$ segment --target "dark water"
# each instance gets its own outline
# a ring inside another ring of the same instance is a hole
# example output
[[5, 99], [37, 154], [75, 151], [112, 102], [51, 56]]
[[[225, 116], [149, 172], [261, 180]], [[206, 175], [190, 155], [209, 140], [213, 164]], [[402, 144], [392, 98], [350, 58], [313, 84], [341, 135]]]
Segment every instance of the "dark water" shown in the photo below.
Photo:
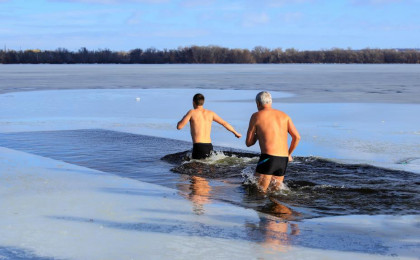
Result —
[[193, 202], [196, 213], [201, 215], [205, 210], [205, 205], [215, 199], [250, 208], [273, 215], [295, 219], [327, 216], [357, 214], [388, 214], [397, 215], [420, 214], [420, 175], [408, 172], [384, 169], [366, 165], [346, 165], [311, 157], [296, 157], [294, 162], [290, 163], [285, 181], [289, 189], [269, 196], [260, 193], [249, 181], [248, 177], [254, 170], [257, 154], [243, 153], [239, 151], [228, 151], [224, 148], [216, 148], [225, 152], [206, 162], [184, 161], [191, 146], [190, 142], [104, 130], [72, 130], [65, 131], [28, 132], [5, 134], [0, 134], [0, 146], [23, 151], [105, 172], [177, 189], [185, 197]]

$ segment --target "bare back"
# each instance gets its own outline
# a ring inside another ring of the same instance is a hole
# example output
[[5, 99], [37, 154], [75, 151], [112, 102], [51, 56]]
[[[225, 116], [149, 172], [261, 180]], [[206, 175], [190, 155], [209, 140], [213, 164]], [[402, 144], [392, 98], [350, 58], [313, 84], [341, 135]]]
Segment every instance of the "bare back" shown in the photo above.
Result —
[[236, 131], [230, 124], [225, 121], [215, 113], [213, 111], [205, 109], [201, 106], [194, 106], [195, 108], [188, 111], [188, 113], [178, 122], [177, 127], [178, 130], [182, 129], [189, 121], [190, 125], [190, 129], [193, 143], [211, 143], [211, 136], [210, 138], [211, 131], [212, 121], [214, 121], [221, 125], [234, 134], [237, 138], [241, 138], [241, 134]]
[[190, 127], [191, 134], [193, 142], [194, 143], [211, 143], [211, 138], [210, 136], [211, 132], [211, 128], [214, 115], [214, 112], [211, 111], [203, 108], [199, 108], [191, 110]]
[[[254, 145], [258, 140], [262, 156], [256, 169], [256, 176], [258, 176], [258, 185], [264, 193], [271, 185], [274, 186], [275, 190], [279, 190], [283, 181], [285, 171], [287, 166], [287, 162], [293, 161], [292, 154], [299, 142], [300, 136], [291, 119], [288, 115], [281, 111], [271, 108], [271, 95], [267, 92], [260, 92], [256, 98], [256, 103], [258, 111], [251, 116], [247, 133], [246, 144], [248, 147]], [[284, 164], [284, 158], [277, 158], [277, 160], [270, 160], [263, 168], [259, 166], [269, 160], [270, 156], [274, 156], [286, 157], [287, 161]], [[288, 137], [289, 133], [292, 139], [289, 148], [288, 141]], [[275, 171], [280, 171], [283, 175], [276, 175]], [[268, 156], [262, 155], [267, 154]]]
[[278, 110], [270, 108], [267, 108], [254, 113], [251, 119], [252, 127], [251, 131], [255, 131], [255, 134], [258, 141], [262, 153], [277, 156], [289, 156], [288, 145], [287, 139], [288, 137], [290, 121], [291, 121], [288, 115]]

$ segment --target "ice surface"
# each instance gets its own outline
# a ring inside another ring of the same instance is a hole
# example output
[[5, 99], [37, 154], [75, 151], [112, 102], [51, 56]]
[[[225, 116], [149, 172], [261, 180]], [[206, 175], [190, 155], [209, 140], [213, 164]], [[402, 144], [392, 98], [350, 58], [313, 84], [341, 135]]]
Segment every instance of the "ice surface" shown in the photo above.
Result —
[[[216, 203], [206, 206], [207, 214], [199, 217], [192, 212], [190, 203], [177, 194], [177, 191], [154, 185], [117, 177], [92, 170], [48, 159], [0, 148], [0, 168], [2, 184], [0, 188], [1, 200], [0, 245], [9, 248], [19, 248], [33, 252], [36, 256], [72, 259], [138, 259], [142, 256], [165, 258], [190, 255], [197, 254], [205, 257], [207, 255], [226, 257], [235, 250], [256, 256], [251, 247], [257, 245], [246, 240], [246, 230], [242, 227], [244, 223], [258, 221], [258, 215], [253, 211], [220, 203]], [[224, 250], [220, 250], [224, 240], [237, 237], [224, 246]], [[193, 248], [199, 244], [201, 248], [199, 253]]]
[[419, 104], [419, 84], [420, 66], [416, 64], [125, 64], [66, 64], [6, 65], [2, 64], [0, 70], [1, 83], [0, 88], [0, 93], [40, 90], [65, 89], [138, 89], [142, 88], [159, 89], [226, 89], [284, 91], [297, 94], [283, 101], [295, 103], [329, 103], [333, 102], [350, 103], [394, 103]]
[[[174, 190], [102, 173], [89, 169], [0, 147], [0, 259], [140, 259], [144, 257], [162, 259], [173, 258], [212, 259], [216, 258], [271, 259], [326, 259], [397, 259], [415, 259], [420, 255], [419, 216], [351, 216], [319, 219], [300, 222], [283, 222], [260, 213], [216, 201], [203, 203], [207, 214], [196, 215], [197, 206]], [[161, 89], [111, 90], [75, 90], [0, 94], [0, 132], [36, 131], [93, 128], [100, 128], [190, 141], [189, 130], [176, 131], [176, 124], [191, 106], [191, 96], [199, 91], [206, 95], [206, 107], [213, 110], [245, 135], [250, 115], [257, 110], [253, 100], [257, 91], [185, 89]], [[272, 92], [276, 100], [274, 107], [283, 110], [292, 117], [303, 138], [295, 154], [320, 156], [348, 162], [367, 163], [419, 172], [419, 143], [420, 121], [416, 120], [420, 110], [420, 105], [400, 104], [281, 104], [280, 99], [288, 94]], [[236, 138], [221, 127], [214, 125], [212, 138], [215, 145], [245, 149], [244, 140]]]
[[[175, 129], [176, 124], [188, 110], [192, 108], [192, 95], [201, 91], [206, 97], [205, 107], [214, 111], [230, 123], [245, 136], [250, 116], [257, 109], [253, 100], [258, 91], [248, 90], [170, 89], [158, 89], [116, 90], [108, 89], [106, 90], [71, 90], [12, 93], [0, 95], [0, 132], [34, 131], [93, 128], [99, 128], [191, 141], [188, 125], [180, 132]], [[305, 156], [312, 155], [352, 163], [365, 163], [388, 168], [420, 172], [420, 121], [415, 119], [420, 112], [420, 104], [377, 104], [334, 103], [318, 104], [296, 103], [281, 103], [281, 99], [291, 94], [276, 92], [272, 92], [275, 101], [273, 107], [284, 111], [290, 115], [301, 134], [302, 140], [295, 154]], [[247, 149], [243, 139], [237, 139], [222, 127], [214, 123], [212, 138], [215, 145], [258, 151], [258, 145]]]

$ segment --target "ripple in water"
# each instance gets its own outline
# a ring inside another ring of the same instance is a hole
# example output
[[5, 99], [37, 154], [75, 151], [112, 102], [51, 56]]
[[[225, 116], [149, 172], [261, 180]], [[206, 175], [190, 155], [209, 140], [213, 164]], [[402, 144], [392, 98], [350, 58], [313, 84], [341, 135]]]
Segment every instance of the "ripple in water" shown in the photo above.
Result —
[[253, 175], [258, 158], [257, 154], [238, 151], [226, 151], [226, 148], [216, 148], [222, 150], [206, 160], [190, 160], [188, 154], [191, 143], [169, 139], [97, 129], [83, 130], [35, 132], [27, 132], [0, 134], [0, 146], [27, 152], [125, 177], [178, 189], [180, 194], [191, 201], [197, 214], [204, 214], [205, 206], [213, 200], [219, 200], [289, 219], [355, 214], [388, 214], [397, 215], [420, 214], [420, 175], [408, 172], [380, 168], [367, 165], [354, 165], [342, 164], [315, 157], [294, 157], [295, 161], [290, 163], [285, 178], [285, 187], [278, 193], [267, 196], [259, 192], [254, 183]]
[[[289, 164], [285, 179], [285, 187], [278, 192], [269, 194], [271, 201], [283, 203], [298, 211], [302, 208], [310, 209], [309, 217], [331, 215], [366, 214], [392, 214], [396, 215], [419, 214], [420, 210], [420, 176], [414, 173], [380, 168], [368, 165], [342, 164], [315, 157], [294, 157], [294, 161]], [[189, 151], [166, 155], [161, 159], [174, 164], [173, 172], [213, 179], [240, 179], [250, 196], [255, 196], [259, 193], [255, 186], [255, 180], [253, 176], [258, 158], [258, 154], [227, 151], [217, 153], [208, 159], [199, 161], [189, 159]]]

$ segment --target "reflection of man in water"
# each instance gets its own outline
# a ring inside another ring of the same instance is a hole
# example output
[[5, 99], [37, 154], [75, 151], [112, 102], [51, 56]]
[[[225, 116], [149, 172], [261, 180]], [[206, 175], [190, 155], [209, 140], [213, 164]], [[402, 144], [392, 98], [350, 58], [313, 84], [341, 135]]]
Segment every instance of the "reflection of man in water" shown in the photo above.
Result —
[[283, 220], [279, 220], [268, 216], [260, 216], [260, 221], [259, 228], [263, 235], [263, 246], [270, 250], [284, 252], [288, 250], [291, 243], [292, 236], [297, 236], [300, 232], [298, 224], [291, 223]]
[[[197, 176], [183, 176], [182, 178], [189, 181], [188, 185], [183, 182], [177, 183], [177, 188], [181, 191], [180, 195], [191, 201], [193, 205], [193, 212], [198, 215], [201, 215], [205, 213], [204, 205], [211, 202], [210, 197], [212, 189], [207, 179]], [[200, 173], [200, 169], [197, 169], [199, 175]]]
[[235, 131], [235, 129], [229, 124], [212, 111], [203, 108], [204, 100], [204, 96], [201, 94], [196, 94], [193, 98], [193, 105], [194, 109], [189, 110], [187, 114], [178, 122], [177, 127], [178, 130], [182, 129], [190, 121], [190, 126], [191, 134], [193, 142], [193, 148], [192, 159], [203, 159], [210, 156], [213, 147], [211, 143], [211, 137], [210, 139], [212, 120], [220, 124], [225, 127], [228, 131], [232, 132], [237, 138], [241, 138], [241, 134]]
[[300, 215], [299, 213], [294, 211], [276, 200], [272, 200], [272, 202], [264, 207], [262, 209], [261, 213], [258, 213], [260, 220], [257, 226], [255, 223], [249, 223], [247, 226], [250, 232], [250, 237], [261, 238], [261, 242], [264, 247], [272, 253], [288, 251], [292, 242], [294, 236], [300, 235], [300, 230], [297, 223], [291, 223], [295, 218]]
[[210, 201], [209, 197], [211, 191], [211, 187], [206, 179], [198, 176], [191, 176], [190, 183], [191, 181], [190, 189], [191, 191], [189, 195], [189, 199], [193, 202], [193, 210], [197, 215], [201, 215], [204, 214], [204, 210], [203, 205], [209, 203]]
[[[254, 145], [258, 139], [261, 152], [261, 156], [257, 165], [255, 176], [259, 177], [258, 184], [261, 189], [266, 192], [271, 183], [274, 189], [279, 189], [283, 181], [288, 162], [293, 160], [291, 155], [299, 142], [300, 136], [291, 119], [287, 114], [271, 107], [272, 101], [271, 94], [267, 92], [259, 92], [256, 97], [256, 104], [259, 112], [254, 113], [251, 117], [247, 134], [246, 143], [247, 147]], [[287, 143], [288, 133], [293, 138], [289, 148]]]

